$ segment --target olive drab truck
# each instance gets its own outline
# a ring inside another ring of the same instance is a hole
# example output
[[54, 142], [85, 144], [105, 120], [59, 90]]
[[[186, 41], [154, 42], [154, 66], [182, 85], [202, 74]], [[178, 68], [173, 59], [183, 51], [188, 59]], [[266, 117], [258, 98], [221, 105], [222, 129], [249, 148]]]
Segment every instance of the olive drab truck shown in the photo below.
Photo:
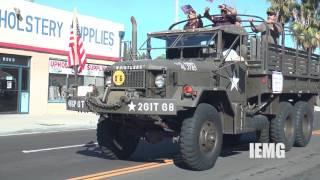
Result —
[[[224, 134], [239, 135], [244, 133], [255, 132], [259, 142], [283, 143], [287, 152], [294, 146], [303, 147], [307, 145], [311, 137], [314, 119], [313, 114], [315, 99], [320, 89], [320, 74], [319, 55], [311, 54], [301, 50], [268, 43], [257, 34], [251, 32], [246, 26], [226, 25], [215, 27], [210, 24], [202, 28], [186, 30], [180, 30], [178, 24], [186, 21], [173, 24], [167, 31], [148, 33], [147, 39], [140, 49], [146, 51], [146, 58], [137, 60], [136, 37], [136, 25], [132, 17], [133, 33], [131, 59], [115, 63], [104, 71], [106, 81], [104, 93], [98, 97], [92, 96], [88, 93], [85, 97], [70, 93], [67, 99], [67, 110], [94, 112], [100, 115], [97, 127], [97, 141], [103, 153], [113, 159], [128, 159], [135, 150], [141, 137], [152, 143], [157, 143], [164, 137], [173, 137], [179, 145], [181, 158], [184, 164], [192, 170], [205, 170], [213, 167], [221, 151]], [[261, 17], [251, 16], [258, 21], [265, 22]], [[152, 54], [160, 49], [165, 54]]]

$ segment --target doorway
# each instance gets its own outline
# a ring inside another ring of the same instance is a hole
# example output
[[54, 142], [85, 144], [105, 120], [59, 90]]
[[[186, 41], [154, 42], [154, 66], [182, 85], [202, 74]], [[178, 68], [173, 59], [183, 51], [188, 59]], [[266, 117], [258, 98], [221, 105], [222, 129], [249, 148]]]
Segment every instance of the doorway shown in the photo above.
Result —
[[[0, 114], [8, 114], [25, 113], [29, 113], [29, 66], [25, 66], [25, 64], [18, 64], [17, 58], [11, 56], [11, 64], [8, 64], [9, 61], [0, 55]], [[28, 61], [28, 59], [24, 58], [25, 61]], [[3, 63], [6, 62], [6, 64]]]
[[19, 69], [17, 68], [6, 68], [0, 67], [0, 113], [18, 113], [18, 98], [19, 92], [18, 88], [19, 74]]

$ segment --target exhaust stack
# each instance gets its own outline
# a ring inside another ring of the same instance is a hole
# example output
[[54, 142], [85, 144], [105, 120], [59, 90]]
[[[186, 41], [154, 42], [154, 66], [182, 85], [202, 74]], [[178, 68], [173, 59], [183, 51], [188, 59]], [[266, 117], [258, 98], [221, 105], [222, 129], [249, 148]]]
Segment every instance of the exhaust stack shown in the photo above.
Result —
[[132, 32], [132, 45], [131, 50], [132, 48], [131, 52], [132, 50], [132, 58], [133, 60], [137, 60], [137, 24], [135, 19], [134, 16], [131, 16]]

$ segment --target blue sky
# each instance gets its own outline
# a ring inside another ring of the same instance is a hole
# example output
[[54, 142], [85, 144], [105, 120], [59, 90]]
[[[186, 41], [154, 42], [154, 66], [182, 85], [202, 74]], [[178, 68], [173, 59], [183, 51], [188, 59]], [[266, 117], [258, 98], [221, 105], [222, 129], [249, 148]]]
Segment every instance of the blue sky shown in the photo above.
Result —
[[[91, 16], [109, 20], [123, 24], [125, 27], [125, 40], [131, 40], [131, 28], [130, 17], [135, 15], [138, 25], [138, 48], [145, 41], [147, 32], [150, 32], [166, 30], [175, 20], [175, 0], [100, 0], [34, 0], [35, 3], [49, 6], [69, 11], [73, 11], [74, 8], [77, 8], [79, 14]], [[186, 17], [180, 8], [183, 5], [190, 4], [198, 13], [203, 14], [205, 8], [210, 6], [210, 14], [219, 14], [217, 6], [224, 3], [230, 6], [237, 8], [239, 14], [248, 14], [260, 16], [266, 19], [266, 11], [270, 4], [265, 0], [257, 0], [253, 1], [245, 0], [214, 0], [212, 4], [206, 0], [179, 0], [179, 20], [185, 19]], [[286, 45], [292, 44], [291, 38], [286, 38]]]
[[[165, 30], [175, 21], [175, 0], [101, 0], [47, 0], [34, 0], [35, 3], [49, 6], [69, 11], [73, 11], [73, 8], [77, 8], [79, 14], [97, 17], [99, 18], [106, 19], [116, 22], [121, 23], [125, 25], [125, 40], [131, 40], [131, 28], [130, 17], [135, 15], [138, 25], [138, 48], [143, 43], [146, 38], [146, 34], [149, 32]], [[205, 8], [210, 7], [211, 8], [210, 12], [215, 14], [219, 13], [217, 6], [220, 4], [224, 3], [237, 8], [239, 14], [242, 13], [257, 15], [266, 18], [265, 12], [269, 5], [265, 0], [247, 1], [249, 0], [216, 0], [212, 3], [205, 0], [179, 0], [179, 20], [185, 19], [185, 16], [180, 8], [182, 5], [189, 4], [199, 13], [203, 14]]]

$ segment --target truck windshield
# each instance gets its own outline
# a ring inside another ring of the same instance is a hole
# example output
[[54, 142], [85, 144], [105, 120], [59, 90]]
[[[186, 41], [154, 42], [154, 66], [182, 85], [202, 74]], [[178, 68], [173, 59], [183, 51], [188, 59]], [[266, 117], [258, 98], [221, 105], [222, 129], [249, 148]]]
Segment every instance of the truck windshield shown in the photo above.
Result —
[[173, 34], [169, 34], [153, 35], [149, 37], [140, 49], [141, 50], [147, 50], [150, 54], [153, 59], [161, 59], [191, 58], [199, 58], [207, 56], [213, 55], [213, 51], [216, 50], [216, 41], [217, 33], [209, 32], [211, 33], [195, 33]]

